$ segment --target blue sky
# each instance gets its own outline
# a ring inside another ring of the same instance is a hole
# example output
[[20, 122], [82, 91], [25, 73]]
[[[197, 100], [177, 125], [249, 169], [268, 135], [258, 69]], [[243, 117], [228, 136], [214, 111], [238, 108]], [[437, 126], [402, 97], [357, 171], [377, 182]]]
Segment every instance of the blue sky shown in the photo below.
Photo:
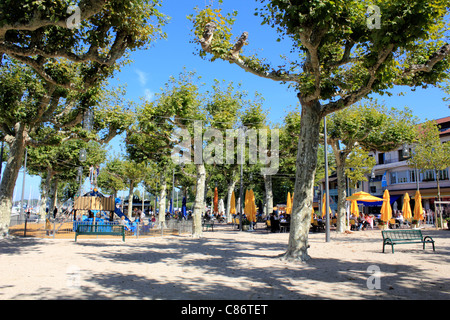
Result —
[[[208, 0], [163, 0], [163, 6], [160, 10], [171, 18], [170, 23], [163, 29], [167, 34], [167, 40], [159, 40], [149, 50], [134, 52], [131, 56], [133, 63], [123, 68], [111, 83], [116, 84], [127, 84], [127, 98], [138, 102], [141, 97], [151, 99], [162, 88], [171, 75], [177, 76], [183, 69], [195, 71], [208, 86], [215, 79], [242, 84], [242, 88], [252, 94], [256, 91], [262, 94], [265, 100], [264, 107], [267, 112], [269, 120], [274, 123], [282, 122], [284, 115], [295, 108], [298, 104], [296, 93], [287, 86], [267, 79], [263, 79], [245, 72], [236, 66], [222, 61], [210, 62], [202, 59], [194, 54], [196, 45], [192, 42], [191, 23], [185, 16], [194, 13], [193, 7], [198, 6], [202, 8], [214, 1]], [[233, 31], [234, 37], [238, 37], [245, 31], [249, 32], [249, 45], [244, 49], [247, 54], [257, 53], [261, 57], [265, 57], [276, 66], [283, 61], [278, 57], [282, 54], [288, 55], [290, 47], [284, 42], [277, 42], [277, 33], [267, 25], [261, 26], [261, 18], [254, 16], [254, 8], [260, 2], [253, 0], [224, 0], [222, 7], [224, 12], [235, 10], [239, 12]], [[432, 88], [411, 92], [407, 87], [394, 90], [395, 94], [404, 90], [405, 96], [380, 97], [379, 101], [384, 102], [387, 106], [399, 108], [409, 107], [420, 120], [443, 118], [450, 115], [450, 111], [447, 104], [441, 99], [445, 96], [440, 90]], [[26, 176], [25, 198], [27, 198], [32, 184], [33, 197], [38, 197], [38, 190], [39, 178]], [[17, 179], [15, 200], [20, 199], [22, 187], [22, 172]], [[117, 151], [120, 143], [119, 139], [114, 139], [111, 147]]]

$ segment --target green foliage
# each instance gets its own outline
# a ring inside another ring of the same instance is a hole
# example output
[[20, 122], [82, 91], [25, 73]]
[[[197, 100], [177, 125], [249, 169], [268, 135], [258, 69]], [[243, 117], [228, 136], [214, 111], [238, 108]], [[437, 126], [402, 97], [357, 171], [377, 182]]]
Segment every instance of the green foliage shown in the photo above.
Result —
[[364, 149], [368, 151], [381, 151], [385, 152], [393, 150], [405, 143], [411, 142], [414, 138], [415, 134], [415, 127], [417, 119], [413, 116], [411, 111], [407, 108], [400, 110], [393, 108], [389, 109], [383, 105], [381, 105], [376, 102], [365, 101], [365, 102], [345, 109], [337, 112], [329, 116], [328, 134], [329, 140], [338, 140], [350, 153], [354, 146], [359, 145]]
[[[242, 68], [259, 76], [282, 82], [288, 82], [295, 87], [304, 99], [319, 99], [323, 101], [330, 101], [332, 109], [341, 109], [364, 97], [371, 92], [386, 94], [395, 85], [421, 86], [438, 85], [440, 81], [448, 79], [450, 65], [448, 57], [429, 64], [430, 59], [434, 57], [441, 47], [447, 43], [449, 34], [448, 9], [448, 0], [435, 0], [430, 2], [397, 0], [393, 1], [380, 1], [340, 0], [332, 1], [318, 0], [312, 1], [260, 0], [260, 4], [254, 14], [262, 18], [262, 25], [268, 25], [277, 30], [280, 36], [279, 40], [293, 45], [285, 65], [276, 67], [257, 55], [245, 55], [245, 50], [237, 57], [232, 49], [237, 42], [229, 42], [233, 38], [231, 29], [236, 18], [236, 13], [226, 15], [219, 10], [208, 7], [192, 16], [194, 38], [203, 45], [199, 50], [200, 56], [205, 57], [209, 52], [212, 61], [218, 58], [237, 64]], [[368, 24], [369, 15], [367, 11], [370, 5], [377, 5], [381, 14], [379, 28], [369, 29]], [[201, 42], [205, 35], [206, 24], [214, 22], [216, 27], [211, 44]], [[432, 70], [414, 71], [420, 65], [430, 65]], [[349, 99], [350, 95], [357, 100]]]
[[[88, 175], [89, 166], [101, 164], [106, 159], [106, 150], [97, 143], [93, 142], [86, 143], [80, 140], [70, 140], [58, 145], [47, 145], [36, 147], [32, 147], [28, 148], [28, 152], [27, 169], [29, 173], [44, 176], [49, 172], [61, 181], [75, 181], [78, 173], [78, 166], [84, 166], [84, 176]], [[87, 154], [87, 158], [85, 162], [80, 161], [80, 149], [86, 149]]]
[[367, 175], [371, 172], [372, 168], [376, 165], [376, 160], [372, 157], [369, 156], [369, 152], [364, 150], [360, 146], [352, 150], [348, 157], [346, 161], [345, 168], [346, 166], [345, 173], [347, 177], [350, 181], [352, 186], [356, 186], [358, 182], [363, 181], [367, 181]]
[[450, 166], [450, 143], [441, 143], [439, 136], [439, 127], [435, 121], [428, 121], [416, 127], [416, 138], [412, 156], [408, 161], [408, 164], [423, 171], [428, 170], [443, 170]]
[[[232, 47], [231, 38], [231, 28], [235, 21], [235, 17], [237, 16], [237, 11], [223, 15], [221, 9], [214, 9], [209, 6], [202, 10], [196, 8], [197, 14], [188, 16], [188, 19], [192, 21], [194, 26], [193, 31], [195, 38], [200, 39], [203, 35], [205, 25], [213, 21], [217, 26], [216, 33], [213, 40], [212, 47], [213, 57], [212, 55], [211, 62], [222, 56], [228, 54]], [[200, 57], [205, 58], [206, 54], [200, 50], [199, 51]]]
[[65, 0], [45, 0], [41, 1], [27, 0], [21, 2], [6, 0], [0, 3], [0, 35], [4, 41], [0, 46], [0, 51], [18, 59], [34, 68], [39, 74], [56, 83], [66, 86], [71, 79], [67, 77], [62, 79], [57, 77], [61, 65], [69, 61], [84, 64], [84, 72], [80, 75], [83, 79], [80, 88], [88, 88], [98, 80], [103, 80], [110, 76], [117, 67], [116, 63], [123, 63], [127, 60], [119, 61], [128, 52], [141, 48], [148, 48], [151, 43], [160, 38], [166, 37], [161, 28], [167, 23], [168, 18], [158, 10], [161, 1], [153, 0], [139, 0], [127, 1], [123, 0], [101, 1], [81, 1], [79, 5], [81, 16], [80, 26], [70, 27], [66, 21], [70, 15], [69, 6], [74, 5], [73, 1]]
[[99, 188], [104, 192], [108, 194], [114, 194], [120, 190], [124, 190], [126, 187], [125, 183], [124, 162], [119, 159], [118, 157], [114, 157], [114, 158], [107, 161], [101, 171], [97, 179]]

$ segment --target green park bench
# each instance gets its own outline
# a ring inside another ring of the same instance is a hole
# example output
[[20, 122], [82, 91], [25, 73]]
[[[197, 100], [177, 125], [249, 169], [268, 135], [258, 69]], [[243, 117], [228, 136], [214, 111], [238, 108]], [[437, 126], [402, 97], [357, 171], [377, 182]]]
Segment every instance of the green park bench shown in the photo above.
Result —
[[80, 235], [107, 235], [122, 236], [122, 239], [124, 243], [125, 241], [125, 230], [123, 225], [115, 225], [97, 224], [93, 225], [89, 224], [81, 224], [77, 226], [75, 236], [75, 242], [77, 241], [77, 237]]
[[429, 236], [424, 237], [420, 229], [403, 229], [399, 230], [382, 230], [383, 242], [383, 254], [385, 251], [385, 245], [391, 245], [392, 249], [392, 253], [394, 253], [394, 245], [398, 244], [415, 243], [423, 243], [423, 249], [425, 249], [425, 243], [431, 243], [434, 251], [435, 251], [435, 247], [434, 243], [435, 241]]
[[207, 231], [210, 229], [212, 230], [210, 231], [214, 231], [214, 222], [212, 221], [203, 221], [203, 229]]

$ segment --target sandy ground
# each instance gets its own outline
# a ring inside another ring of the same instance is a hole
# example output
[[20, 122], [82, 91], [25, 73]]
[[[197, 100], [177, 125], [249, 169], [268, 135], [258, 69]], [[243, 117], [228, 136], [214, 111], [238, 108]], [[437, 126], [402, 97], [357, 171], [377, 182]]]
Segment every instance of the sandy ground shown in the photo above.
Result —
[[[393, 255], [389, 249], [383, 255], [380, 230], [354, 232], [350, 234], [331, 233], [331, 242], [325, 243], [325, 233], [311, 233], [309, 253], [313, 260], [301, 264], [282, 261], [277, 257], [287, 249], [288, 233], [272, 234], [262, 230], [254, 232], [239, 232], [232, 230], [230, 226], [220, 226], [213, 232], [205, 232], [203, 239], [193, 239], [188, 236], [171, 236], [141, 239], [128, 238], [124, 244], [120, 239], [84, 239], [81, 235], [76, 244], [73, 239], [55, 240], [51, 239], [21, 238], [0, 240], [0, 300], [95, 299], [124, 299], [203, 300], [208, 299], [255, 300], [350, 299], [354, 300], [377, 299], [418, 299], [423, 300], [450, 299], [450, 231], [423, 230], [424, 234], [432, 236], [436, 242], [436, 253], [429, 246], [423, 251], [421, 244], [397, 245]], [[379, 270], [380, 278], [375, 275], [371, 270]]]

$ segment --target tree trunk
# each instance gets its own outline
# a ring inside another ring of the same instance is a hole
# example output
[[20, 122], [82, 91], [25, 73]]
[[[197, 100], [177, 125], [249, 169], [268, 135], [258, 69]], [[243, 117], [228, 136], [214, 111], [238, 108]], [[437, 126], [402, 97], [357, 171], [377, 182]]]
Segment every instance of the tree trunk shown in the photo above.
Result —
[[50, 193], [50, 183], [53, 176], [52, 170], [48, 168], [46, 178], [44, 184], [42, 185], [41, 200], [39, 212], [41, 218], [43, 219], [47, 218], [46, 215], [46, 211], [49, 193]]
[[268, 218], [272, 213], [273, 211], [273, 200], [272, 181], [272, 176], [270, 175], [264, 175], [265, 191], [266, 194], [265, 199], [266, 197], [265, 206], [265, 213]]
[[302, 103], [301, 125], [296, 164], [296, 177], [294, 193], [293, 209], [291, 217], [291, 223], [289, 239], [287, 251], [283, 256], [285, 260], [305, 262], [311, 259], [307, 252], [308, 246], [308, 234], [310, 230], [313, 200], [313, 195], [314, 179], [317, 163], [317, 157], [320, 135], [320, 125], [323, 115], [321, 111], [321, 107], [319, 101], [315, 101], [307, 103]]
[[9, 149], [10, 149], [7, 163], [3, 172], [3, 177], [0, 186], [0, 239], [8, 236], [11, 214], [14, 189], [20, 168], [21, 168], [25, 151], [25, 140], [26, 134], [23, 126], [17, 125], [15, 137], [8, 136], [5, 140], [9, 145]]
[[49, 213], [53, 219], [53, 213], [56, 206], [57, 208], [57, 194], [58, 182], [59, 184], [58, 178], [53, 178], [52, 181], [50, 192], [50, 198]]
[[203, 211], [205, 207], [205, 197], [204, 199], [205, 190], [206, 172], [204, 164], [197, 164], [197, 173], [196, 192], [193, 215], [192, 236], [195, 238], [202, 238], [202, 223], [201, 219]]
[[160, 187], [160, 195], [159, 210], [158, 221], [159, 219], [159, 224], [161, 228], [165, 227], [165, 221], [166, 201], [166, 194], [167, 184], [166, 179], [163, 172], [162, 174], [161, 172], [160, 182], [161, 186]]
[[337, 215], [337, 224], [336, 233], [344, 233], [346, 229], [346, 184], [345, 169], [343, 164], [338, 164], [338, 160], [336, 166], [337, 174], [338, 192]]
[[337, 177], [338, 191], [337, 214], [337, 224], [336, 233], [344, 233], [346, 229], [346, 185], [345, 168], [346, 160], [348, 156], [348, 152], [341, 150], [339, 146], [339, 141], [332, 141], [330, 144], [332, 147], [335, 157]]

